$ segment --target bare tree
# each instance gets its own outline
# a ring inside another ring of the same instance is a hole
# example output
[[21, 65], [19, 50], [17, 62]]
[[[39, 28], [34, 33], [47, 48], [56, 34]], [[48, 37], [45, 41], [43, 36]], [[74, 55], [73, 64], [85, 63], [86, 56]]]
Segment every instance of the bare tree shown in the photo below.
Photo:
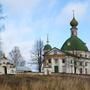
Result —
[[43, 60], [42, 56], [43, 54], [43, 41], [41, 40], [37, 40], [35, 43], [35, 44], [32, 51], [31, 52], [31, 56], [32, 62], [36, 63], [35, 62], [38, 64], [38, 71], [41, 72], [41, 68]]
[[14, 64], [17, 66], [24, 66], [25, 64], [25, 62], [21, 54], [19, 47], [14, 47], [14, 48], [9, 54], [11, 58], [12, 61], [13, 59]]

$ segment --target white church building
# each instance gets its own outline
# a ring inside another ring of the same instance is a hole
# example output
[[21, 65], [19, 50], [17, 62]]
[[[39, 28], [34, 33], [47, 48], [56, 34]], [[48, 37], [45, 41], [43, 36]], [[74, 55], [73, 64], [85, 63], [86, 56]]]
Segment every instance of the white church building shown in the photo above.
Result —
[[47, 39], [47, 43], [44, 47], [44, 59], [42, 67], [42, 71], [44, 74], [59, 73], [66, 73], [81, 74], [90, 74], [90, 52], [87, 47], [85, 42], [84, 42], [77, 36], [77, 32], [78, 28], [77, 29], [78, 23], [73, 15], [73, 18], [70, 23], [71, 27], [71, 35], [65, 42], [60, 49], [56, 48], [57, 47], [52, 48]]
[[4, 54], [0, 55], [0, 75], [15, 74], [16, 74], [16, 68], [14, 64], [12, 63], [6, 58]]

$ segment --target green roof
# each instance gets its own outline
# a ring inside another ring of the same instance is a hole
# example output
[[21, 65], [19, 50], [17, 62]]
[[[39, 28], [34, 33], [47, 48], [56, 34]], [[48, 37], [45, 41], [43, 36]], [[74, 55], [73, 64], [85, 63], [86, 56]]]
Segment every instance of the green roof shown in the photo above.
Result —
[[48, 44], [47, 44], [44, 46], [44, 50], [51, 50], [53, 48]]
[[63, 51], [69, 50], [70, 51], [75, 50], [84, 51], [88, 51], [88, 49], [85, 43], [76, 36], [71, 36], [70, 38], [66, 40], [66, 41], [63, 45], [61, 49]]
[[75, 25], [75, 28], [78, 24], [78, 23], [75, 18], [74, 16], [72, 20], [70, 23], [70, 24], [73, 28]]

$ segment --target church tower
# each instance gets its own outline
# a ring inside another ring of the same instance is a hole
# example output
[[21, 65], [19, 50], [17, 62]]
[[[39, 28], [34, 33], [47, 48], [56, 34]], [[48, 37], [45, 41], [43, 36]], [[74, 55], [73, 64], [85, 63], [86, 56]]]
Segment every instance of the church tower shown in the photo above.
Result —
[[75, 18], [74, 13], [73, 11], [73, 18], [70, 23], [71, 27], [71, 36], [77, 36], [77, 32], [78, 28], [77, 30], [78, 23]]
[[85, 42], [84, 42], [78, 37], [77, 33], [78, 27], [77, 29], [78, 23], [76, 19], [75, 20], [74, 11], [73, 13], [73, 17], [70, 23], [71, 29], [70, 28], [71, 32], [71, 35], [69, 39], [67, 39], [61, 48], [62, 51], [88, 51], [88, 49]]
[[52, 48], [50, 44], [49, 43], [49, 39], [47, 34], [47, 43], [44, 47], [44, 53], [45, 53], [51, 50]]

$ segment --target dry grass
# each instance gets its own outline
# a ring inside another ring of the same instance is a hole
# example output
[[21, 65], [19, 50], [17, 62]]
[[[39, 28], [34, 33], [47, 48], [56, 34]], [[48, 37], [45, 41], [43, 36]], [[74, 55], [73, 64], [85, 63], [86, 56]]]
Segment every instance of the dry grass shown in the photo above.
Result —
[[67, 76], [62, 77], [58, 75], [52, 76], [47, 76], [31, 75], [17, 75], [13, 76], [9, 75], [7, 76], [0, 76], [0, 90], [90, 90], [90, 78], [82, 78], [81, 76], [81, 78], [77, 76], [78, 77], [69, 77], [71, 76], [67, 77]]

